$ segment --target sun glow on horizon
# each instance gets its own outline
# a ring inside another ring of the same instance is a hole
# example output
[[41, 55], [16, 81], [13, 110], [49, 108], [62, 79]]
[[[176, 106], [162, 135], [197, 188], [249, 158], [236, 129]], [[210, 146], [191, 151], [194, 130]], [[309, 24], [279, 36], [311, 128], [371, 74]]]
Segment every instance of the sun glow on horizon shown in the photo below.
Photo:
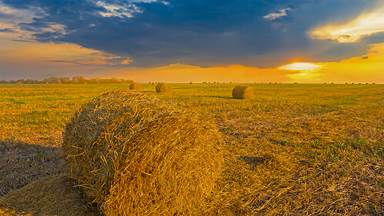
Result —
[[293, 63], [281, 66], [282, 67], [279, 67], [280, 70], [297, 71], [312, 71], [317, 70], [321, 68], [321, 66], [313, 63], [303, 62], [295, 62], [297, 63]]

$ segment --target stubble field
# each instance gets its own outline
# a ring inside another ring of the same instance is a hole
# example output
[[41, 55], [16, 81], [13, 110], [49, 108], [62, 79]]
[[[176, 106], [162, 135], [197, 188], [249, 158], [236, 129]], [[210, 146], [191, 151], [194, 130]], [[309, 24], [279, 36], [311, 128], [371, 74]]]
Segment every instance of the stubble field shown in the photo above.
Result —
[[[173, 93], [155, 94], [153, 85], [147, 83], [142, 91], [186, 108], [195, 110], [214, 117], [217, 125], [225, 140], [225, 168], [205, 212], [212, 215], [384, 215], [384, 85], [343, 85], [253, 84], [255, 98], [251, 100], [236, 100], [231, 98], [232, 84], [173, 84]], [[31, 182], [55, 175], [60, 176], [65, 173], [65, 165], [61, 153], [61, 142], [64, 125], [81, 105], [104, 92], [116, 89], [127, 89], [129, 85], [123, 84], [90, 85], [63, 84], [53, 85], [0, 85], [0, 198], [0, 213], [6, 209], [19, 213], [37, 215], [45, 214], [40, 210], [33, 209], [29, 204], [15, 200], [10, 204], [14, 192]], [[65, 211], [57, 210], [56, 214], [71, 212], [65, 208]], [[92, 211], [84, 207], [84, 215]], [[76, 193], [75, 187], [72, 192]]]

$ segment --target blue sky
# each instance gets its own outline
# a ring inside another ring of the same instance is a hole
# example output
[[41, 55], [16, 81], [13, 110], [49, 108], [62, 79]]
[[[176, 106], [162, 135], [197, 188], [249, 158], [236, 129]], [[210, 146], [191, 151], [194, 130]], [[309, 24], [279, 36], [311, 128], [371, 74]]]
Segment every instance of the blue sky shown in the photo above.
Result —
[[237, 64], [260, 67], [272, 67], [280, 65], [292, 58], [303, 58], [307, 61], [334, 61], [366, 53], [371, 43], [383, 42], [384, 37], [380, 32], [363, 38], [357, 42], [343, 43], [333, 40], [321, 40], [311, 37], [308, 33], [313, 29], [324, 24], [343, 22], [353, 18], [366, 11], [372, 10], [380, 4], [378, 0], [209, 0], [0, 0], [0, 6], [13, 9], [13, 13], [0, 10], [0, 22], [13, 24], [6, 28], [0, 26], [0, 32], [15, 32], [13, 41], [31, 40], [44, 43], [69, 43], [115, 55], [116, 59], [130, 59], [130, 67], [152, 67], [177, 63], [182, 64], [205, 66]]

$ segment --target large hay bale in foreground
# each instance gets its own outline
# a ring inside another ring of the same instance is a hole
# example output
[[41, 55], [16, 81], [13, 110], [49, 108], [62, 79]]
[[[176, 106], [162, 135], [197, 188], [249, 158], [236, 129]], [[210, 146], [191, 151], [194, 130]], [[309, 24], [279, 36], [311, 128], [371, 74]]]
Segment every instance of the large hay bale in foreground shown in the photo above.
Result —
[[204, 199], [209, 196], [221, 171], [223, 160], [221, 149], [222, 142], [221, 137], [213, 123], [207, 119], [202, 120], [198, 114], [179, 110], [154, 98], [148, 97], [142, 94], [123, 91], [115, 91], [98, 97], [83, 107], [66, 126], [63, 145], [71, 176], [77, 180], [80, 187], [82, 187], [88, 199], [96, 203], [105, 215], [184, 215], [196, 214], [204, 208]]
[[238, 99], [252, 99], [254, 97], [254, 93], [252, 88], [247, 86], [237, 86], [233, 89], [232, 94], [233, 98]]
[[157, 87], [155, 88], [157, 93], [163, 93], [172, 91], [172, 87], [167, 84], [163, 83], [159, 83], [155, 86]]
[[134, 82], [130, 84], [129, 87], [130, 90], [142, 90], [142, 85], [138, 83]]

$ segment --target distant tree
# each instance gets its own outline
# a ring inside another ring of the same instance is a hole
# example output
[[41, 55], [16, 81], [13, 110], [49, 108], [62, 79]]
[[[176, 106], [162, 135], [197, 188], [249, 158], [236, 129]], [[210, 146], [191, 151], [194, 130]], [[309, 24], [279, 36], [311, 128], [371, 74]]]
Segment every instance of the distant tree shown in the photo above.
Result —
[[43, 79], [42, 82], [48, 84], [54, 84], [61, 83], [61, 80], [59, 78], [55, 77], [48, 77], [50, 78]]
[[72, 77], [72, 82], [75, 83], [83, 84], [87, 83], [87, 80], [82, 76], [74, 76], [76, 77]]
[[101, 81], [102, 80], [98, 78], [94, 78], [92, 79], [88, 79], [88, 82], [92, 84], [99, 84]]
[[69, 77], [50, 77], [40, 80], [29, 79], [9, 80], [10, 81], [4, 80], [0, 80], [0, 84], [52, 84], [69, 84], [67, 83], [84, 84], [88, 83], [97, 84], [120, 83], [125, 83], [132, 84], [133, 82], [132, 80], [117, 78], [113, 78], [103, 79], [99, 78], [87, 79], [81, 76], [76, 76], [71, 78]]
[[23, 84], [24, 82], [24, 80], [22, 79], [20, 79], [16, 81], [16, 84]]
[[69, 77], [61, 77], [57, 79], [61, 80], [60, 81], [60, 83], [71, 83], [71, 78]]
[[37, 84], [40, 82], [38, 80], [28, 79], [27, 79], [22, 82], [25, 84]]

